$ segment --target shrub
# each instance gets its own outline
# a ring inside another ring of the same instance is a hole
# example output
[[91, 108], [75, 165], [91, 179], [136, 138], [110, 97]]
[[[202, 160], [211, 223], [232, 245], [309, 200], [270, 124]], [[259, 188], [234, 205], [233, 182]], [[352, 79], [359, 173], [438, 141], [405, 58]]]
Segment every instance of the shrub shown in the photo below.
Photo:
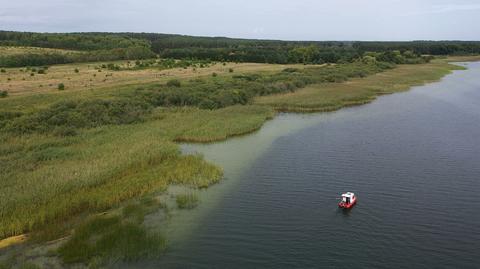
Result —
[[2, 73], [6, 73], [6, 70], [2, 68], [3, 69], [0, 69], [1, 74]]
[[212, 77], [217, 77], [218, 76], [217, 73], [213, 72], [215, 73], [212, 73]]
[[37, 73], [40, 74], [46, 74], [45, 70], [43, 69], [39, 69]]
[[7, 130], [12, 132], [21, 134], [28, 133], [46, 133], [54, 131], [57, 135], [66, 136], [76, 135], [70, 129], [89, 128], [110, 124], [127, 124], [137, 122], [143, 120], [143, 115], [150, 110], [150, 105], [144, 102], [128, 100], [103, 100], [82, 101], [67, 101], [59, 102], [34, 114], [27, 114], [12, 121], [8, 126]]
[[281, 71], [289, 73], [297, 72], [300, 70], [297, 68], [286, 68]]
[[117, 65], [112, 63], [110, 63], [107, 65], [107, 69], [115, 71], [119, 71], [120, 70], [120, 66]]
[[8, 95], [8, 91], [4, 90], [0, 90], [0, 98], [6, 98]]
[[57, 87], [59, 91], [60, 90], [62, 91], [65, 90], [65, 85], [63, 83], [59, 83]]
[[75, 128], [71, 126], [61, 126], [56, 128], [55, 127], [54, 135], [62, 137], [75, 136], [77, 135], [77, 132]]
[[229, 73], [233, 73], [235, 71], [231, 68], [229, 68]]
[[79, 73], [79, 69], [77, 68], [75, 68], [74, 71], [75, 73]]
[[181, 82], [179, 80], [173, 79], [171, 80], [169, 80], [166, 85], [170, 87], [181, 87]]

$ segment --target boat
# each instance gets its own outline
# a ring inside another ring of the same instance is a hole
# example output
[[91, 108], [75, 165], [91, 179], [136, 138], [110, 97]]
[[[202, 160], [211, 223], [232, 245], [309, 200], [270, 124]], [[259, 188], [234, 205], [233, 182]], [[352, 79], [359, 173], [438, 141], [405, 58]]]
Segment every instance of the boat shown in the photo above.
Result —
[[348, 192], [341, 195], [342, 199], [339, 204], [338, 204], [340, 208], [343, 208], [348, 209], [352, 207], [356, 204], [357, 200], [357, 198], [354, 193], [350, 192]]

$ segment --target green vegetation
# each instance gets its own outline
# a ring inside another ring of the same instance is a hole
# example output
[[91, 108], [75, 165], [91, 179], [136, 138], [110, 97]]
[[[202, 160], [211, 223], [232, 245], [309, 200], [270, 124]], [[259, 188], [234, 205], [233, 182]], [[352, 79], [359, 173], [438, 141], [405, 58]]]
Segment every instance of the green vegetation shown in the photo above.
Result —
[[[1, 73], [1, 97], [10, 97], [0, 101], [0, 176], [0, 238], [32, 232], [31, 240], [39, 241], [54, 239], [68, 234], [73, 226], [74, 232], [61, 246], [58, 252], [64, 263], [93, 263], [99, 260], [118, 259], [128, 261], [156, 255], [165, 249], [165, 239], [157, 234], [151, 234], [143, 225], [145, 215], [159, 208], [155, 201], [131, 203], [132, 199], [166, 191], [169, 185], [178, 184], [194, 188], [205, 188], [219, 181], [223, 175], [221, 169], [207, 162], [199, 155], [182, 155], [176, 142], [211, 142], [255, 131], [278, 111], [327, 111], [371, 101], [378, 95], [404, 90], [411, 86], [438, 79], [455, 68], [445, 62], [434, 60], [418, 52], [415, 46], [403, 48], [391, 47], [368, 50], [349, 42], [295, 42], [216, 39], [124, 33], [44, 34], [0, 32], [0, 46], [37, 46], [42, 48], [2, 47], [10, 53], [0, 55], [0, 66], [40, 66], [35, 68], [10, 68]], [[175, 196], [177, 208], [193, 208], [200, 202], [193, 192]], [[59, 66], [45, 67], [51, 64], [118, 59], [129, 59], [133, 61], [101, 62]], [[224, 61], [287, 63], [302, 63], [306, 65], [233, 64]], [[152, 50], [170, 58], [156, 58]], [[109, 209], [105, 215], [95, 215]], [[80, 221], [85, 216], [90, 216], [87, 221]], [[113, 210], [126, 204], [121, 210]]]
[[[239, 74], [187, 80], [170, 80], [165, 84], [153, 84], [141, 88], [131, 87], [109, 93], [103, 97], [91, 95], [59, 102], [49, 96], [35, 96], [19, 99], [29, 109], [5, 110], [0, 114], [1, 154], [2, 169], [0, 176], [5, 185], [0, 190], [0, 196], [4, 202], [0, 224], [0, 232], [2, 237], [30, 231], [68, 219], [81, 212], [94, 212], [116, 206], [119, 202], [147, 193], [165, 190], [169, 184], [185, 184], [197, 187], [205, 187], [219, 180], [222, 172], [217, 168], [207, 164], [199, 156], [182, 156], [173, 141], [206, 142], [224, 139], [230, 136], [244, 134], [260, 128], [264, 121], [274, 115], [271, 107], [280, 110], [295, 110], [308, 111], [337, 109], [343, 106], [366, 102], [380, 94], [399, 89], [399, 81], [405, 80], [405, 86], [440, 77], [451, 67], [442, 63], [412, 66], [404, 66], [363, 79], [356, 79], [348, 84], [340, 83], [351, 78], [361, 78], [389, 69], [392, 65], [376, 61], [375, 57], [369, 56], [355, 63], [302, 68], [286, 67], [283, 71], [252, 74]], [[356, 84], [361, 83], [381, 83], [376, 87], [361, 87]], [[39, 102], [45, 104], [40, 108], [31, 110]], [[264, 106], [248, 106], [254, 101]], [[308, 86], [305, 90], [296, 90]]]
[[[95, 212], [114, 207], [123, 201], [149, 193], [167, 190], [168, 184], [182, 184], [194, 187], [206, 187], [218, 181], [223, 173], [216, 167], [208, 164], [199, 156], [182, 156], [173, 141], [205, 142], [221, 140], [230, 136], [244, 134], [260, 128], [264, 121], [274, 116], [273, 109], [290, 110], [293, 104], [305, 111], [338, 109], [343, 106], [366, 101], [379, 94], [399, 89], [399, 81], [405, 80], [403, 89], [412, 84], [438, 78], [452, 68], [444, 63], [404, 66], [363, 79], [359, 78], [378, 73], [393, 66], [381, 62], [357, 63], [304, 68], [287, 68], [282, 71], [256, 74], [239, 74], [198, 79], [185, 80], [180, 83], [154, 84], [140, 88], [131, 87], [121, 91], [111, 92], [109, 98], [100, 98], [93, 95], [67, 101], [54, 102], [39, 109], [14, 111], [3, 111], [0, 115], [0, 147], [2, 168], [0, 175], [3, 185], [0, 189], [0, 198], [2, 202], [0, 225], [0, 236], [4, 237], [38, 229], [64, 221], [82, 212]], [[364, 89], [354, 85], [362, 81], [370, 83], [382, 82], [375, 88]], [[47, 101], [32, 94], [31, 103]], [[264, 106], [246, 106], [256, 98], [255, 102]], [[284, 95], [291, 103], [278, 102]], [[340, 83], [350, 78], [358, 78], [347, 84]], [[303, 95], [308, 96], [303, 103], [299, 101]], [[304, 90], [295, 90], [311, 85]]]
[[180, 81], [176, 79], [171, 79], [173, 80], [169, 80], [166, 85], [169, 87], [179, 87], [181, 86], [181, 82]]
[[5, 46], [23, 46], [48, 48], [65, 49], [89, 51], [92, 50], [104, 50], [121, 48], [140, 47], [147, 47], [149, 42], [141, 39], [128, 38], [113, 34], [103, 33], [38, 33], [24, 32], [0, 31], [0, 45]]
[[131, 98], [137, 97], [154, 106], [170, 107], [171, 106], [196, 106], [205, 109], [216, 109], [239, 104], [244, 105], [250, 103], [253, 97], [286, 92], [291, 92], [310, 84], [326, 82], [341, 82], [353, 77], [361, 77], [376, 73], [394, 66], [384, 63], [368, 63], [357, 62], [352, 64], [336, 65], [298, 69], [293, 72], [288, 71], [262, 75], [258, 74], [244, 75], [237, 75], [219, 78], [215, 76], [211, 79], [198, 79], [189, 81], [180, 85], [174, 81], [170, 81], [165, 85], [139, 88]]
[[154, 57], [155, 55], [150, 49], [150, 43], [146, 40], [136, 39], [109, 34], [91, 33], [73, 33], [69, 34], [51, 33], [39, 33], [17, 32], [0, 31], [0, 46], [15, 47], [35, 47], [46, 48], [46, 50], [36, 50], [32, 48], [27, 48], [24, 52], [6, 53], [2, 53], [0, 57], [0, 66], [11, 67], [48, 65], [81, 62], [106, 61], [128, 59], [145, 59]]
[[[247, 133], [260, 127], [266, 119], [272, 116], [272, 110], [262, 107], [235, 106], [212, 111], [192, 108], [178, 109], [157, 109], [152, 112], [148, 120], [136, 124], [118, 125], [105, 125], [88, 130], [84, 129], [68, 129], [58, 128], [56, 132], [67, 132], [63, 135], [51, 134], [10, 135], [2, 132], [0, 147], [2, 167], [0, 174], [2, 185], [0, 189], [0, 198], [2, 202], [0, 225], [0, 235], [4, 237], [42, 228], [46, 225], [50, 225], [67, 220], [81, 212], [93, 212], [110, 208], [122, 201], [149, 193], [166, 190], [168, 184], [182, 184], [194, 187], [206, 187], [220, 180], [222, 173], [220, 169], [207, 163], [199, 156], [182, 156], [177, 147], [172, 141], [179, 140], [213, 141], [220, 140], [232, 135]], [[19, 113], [3, 113], [3, 118], [19, 118]], [[76, 135], [69, 135], [72, 130]]]
[[406, 90], [413, 86], [435, 81], [454, 70], [462, 69], [461, 67], [448, 64], [446, 62], [436, 61], [437, 62], [421, 65], [402, 65], [396, 68], [361, 79], [354, 79], [348, 83], [330, 84], [316, 84], [293, 93], [260, 97], [255, 100], [256, 104], [272, 107], [279, 111], [304, 112], [330, 111], [339, 109], [343, 107], [362, 104], [370, 102], [380, 95], [392, 93]]
[[[80, 101], [66, 101], [55, 103], [44, 109], [15, 117], [4, 118], [0, 124], [4, 131], [17, 134], [40, 133], [48, 133], [69, 130], [98, 127], [109, 124], [128, 124], [142, 122], [154, 107], [162, 107], [195, 106], [205, 109], [217, 109], [240, 104], [244, 105], [250, 103], [255, 96], [262, 96], [276, 93], [291, 92], [310, 84], [326, 82], [341, 82], [353, 77], [362, 77], [393, 67], [384, 63], [367, 64], [360, 62], [350, 64], [315, 67], [304, 69], [289, 69], [277, 73], [261, 75], [237, 75], [229, 77], [206, 79], [195, 79], [182, 84], [177, 80], [170, 80], [164, 85], [154, 85], [138, 89], [109, 100], [100, 99]], [[64, 90], [65, 86], [61, 82], [58, 86], [58, 90]]]
[[190, 194], [178, 194], [176, 197], [176, 203], [178, 208], [183, 209], [192, 209], [196, 207], [198, 205], [199, 201], [198, 197], [193, 193], [188, 193]]
[[[312, 64], [353, 62], [363, 57], [367, 52], [375, 52], [381, 55], [386, 54], [381, 61], [386, 61], [390, 58], [389, 53], [401, 53], [402, 57], [408, 59], [404, 54], [415, 56], [416, 60], [408, 60], [412, 62], [423, 62], [428, 59], [420, 55], [480, 54], [480, 42], [448, 41], [382, 42], [326, 42], [304, 41], [254, 40], [217, 37], [213, 38], [145, 33], [34, 33], [0, 31], [0, 47], [10, 46], [17, 47], [22, 46], [47, 48], [51, 51], [40, 52], [36, 51], [13, 55], [1, 54], [0, 59], [0, 66], [10, 67], [47, 65], [80, 62], [108, 61], [125, 59], [134, 60], [154, 58], [157, 54], [162, 58], [182, 59], [188, 61], [193, 59], [207, 61], [236, 62], [279, 63], [299, 63]], [[143, 68], [152, 64], [146, 61], [145, 65], [137, 65], [136, 68]], [[161, 66], [167, 63], [154, 63]]]
[[480, 54], [480, 42], [476, 41], [414, 41], [412, 42], [355, 42], [353, 46], [360, 51], [370, 51], [381, 52], [397, 50], [400, 51], [405, 51], [409, 50], [421, 55], [465, 55]]
[[120, 68], [117, 70], [137, 70], [150, 68], [154, 68], [160, 70], [170, 69], [177, 68], [181, 68], [185, 69], [189, 67], [196, 68], [205, 68], [210, 66], [215, 63], [209, 60], [183, 59], [178, 59], [178, 60], [171, 58], [159, 58], [161, 59], [138, 60], [136, 61], [134, 66], [125, 68]]
[[75, 231], [68, 241], [61, 246], [58, 252], [65, 263], [80, 263], [99, 262], [97, 261], [105, 262], [111, 259], [118, 259], [126, 261], [130, 261], [158, 256], [166, 249], [166, 241], [162, 235], [149, 233], [142, 225], [145, 214], [152, 211], [152, 206], [141, 204], [130, 204], [125, 207], [121, 215], [97, 216], [91, 218], [75, 229]]
[[130, 48], [109, 50], [104, 50], [84, 52], [64, 52], [60, 53], [54, 52], [44, 52], [28, 53], [16, 55], [0, 55], [0, 66], [5, 67], [12, 67], [35, 66], [63, 64], [79, 62], [111, 61], [116, 60], [145, 59], [155, 57], [155, 54], [145, 47], [134, 47]]

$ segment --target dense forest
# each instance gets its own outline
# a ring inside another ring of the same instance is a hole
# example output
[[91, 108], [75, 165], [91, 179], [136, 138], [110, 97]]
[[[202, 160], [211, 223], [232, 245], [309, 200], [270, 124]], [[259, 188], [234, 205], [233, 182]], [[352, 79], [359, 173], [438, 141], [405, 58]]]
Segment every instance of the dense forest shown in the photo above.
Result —
[[79, 53], [57, 53], [14, 55], [0, 55], [0, 66], [8, 67], [23, 66], [46, 65], [75, 62], [146, 59], [155, 57], [179, 59], [190, 59], [237, 62], [280, 63], [298, 63], [311, 64], [352, 62], [367, 55], [382, 61], [397, 63], [421, 63], [429, 60], [423, 55], [480, 54], [480, 42], [474, 41], [423, 41], [401, 42], [351, 42], [329, 41], [292, 41], [240, 39], [221, 37], [198, 37], [178, 35], [147, 33], [36, 33], [0, 31], [0, 46], [26, 46], [74, 50]]

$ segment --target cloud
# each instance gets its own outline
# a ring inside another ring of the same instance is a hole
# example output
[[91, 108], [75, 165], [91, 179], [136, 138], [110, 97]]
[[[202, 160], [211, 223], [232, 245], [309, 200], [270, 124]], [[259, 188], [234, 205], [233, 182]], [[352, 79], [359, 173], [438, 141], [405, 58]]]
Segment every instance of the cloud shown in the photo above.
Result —
[[444, 4], [440, 5], [434, 5], [429, 9], [412, 12], [404, 14], [404, 16], [413, 16], [422, 15], [435, 14], [450, 13], [460, 11], [473, 11], [480, 10], [480, 4]]
[[173, 1], [135, 0], [0, 0], [0, 30], [13, 30], [51, 32], [96, 31], [124, 31], [176, 33], [181, 34], [254, 38], [306, 40], [377, 40], [452, 39], [479, 40], [480, 36], [477, 26], [480, 22], [480, 0], [306, 0], [177, 0]]
[[48, 22], [52, 20], [52, 16], [37, 16], [39, 15], [34, 16], [14, 15], [8, 15], [0, 14], [0, 23], [9, 24], [26, 24], [24, 25], [33, 24], [44, 23]]

